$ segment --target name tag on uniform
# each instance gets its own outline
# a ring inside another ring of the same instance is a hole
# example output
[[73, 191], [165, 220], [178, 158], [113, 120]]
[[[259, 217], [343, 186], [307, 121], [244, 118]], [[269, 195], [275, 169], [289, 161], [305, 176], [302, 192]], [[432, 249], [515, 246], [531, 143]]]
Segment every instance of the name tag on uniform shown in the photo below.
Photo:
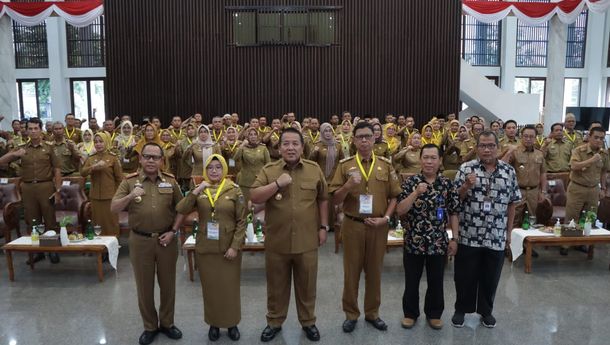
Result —
[[359, 213], [362, 214], [372, 214], [373, 212], [373, 195], [367, 194], [361, 194], [359, 198]]
[[4, 185], [7, 184], [8, 184], [8, 178], [0, 178], [0, 184]]
[[235, 160], [231, 158], [230, 157], [228, 164], [229, 167], [235, 167]]
[[172, 186], [172, 184], [167, 182], [162, 182], [159, 184], [159, 188], [171, 188]]
[[208, 222], [207, 225], [207, 238], [210, 240], [219, 240], [219, 223], [215, 222]]
[[69, 181], [62, 181], [62, 186], [70, 186], [71, 182]]
[[550, 180], [549, 179], [548, 184], [550, 187], [555, 187], [556, 183], [556, 181], [554, 180]]
[[123, 163], [129, 163], [130, 161], [131, 160], [127, 158], [123, 158], [122, 162], [123, 160]]
[[486, 198], [483, 203], [483, 211], [487, 213], [491, 212], [491, 200], [487, 198]]

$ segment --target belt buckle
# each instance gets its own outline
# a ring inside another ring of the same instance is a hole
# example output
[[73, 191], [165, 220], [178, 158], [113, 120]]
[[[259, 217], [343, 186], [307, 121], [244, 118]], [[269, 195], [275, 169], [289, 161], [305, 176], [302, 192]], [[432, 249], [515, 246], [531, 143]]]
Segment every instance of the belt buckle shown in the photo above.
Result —
[[159, 233], [151, 233], [151, 237], [154, 238], [155, 238], [159, 237]]

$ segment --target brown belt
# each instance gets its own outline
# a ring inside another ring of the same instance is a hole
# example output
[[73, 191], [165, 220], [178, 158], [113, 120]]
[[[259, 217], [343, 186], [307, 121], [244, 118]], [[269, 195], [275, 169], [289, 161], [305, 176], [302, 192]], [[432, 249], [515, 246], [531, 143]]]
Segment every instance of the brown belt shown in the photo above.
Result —
[[355, 217], [347, 214], [343, 214], [346, 215], [344, 216], [353, 221], [354, 221], [358, 222], [363, 223], [365, 222], [364, 218], [356, 217]]
[[30, 183], [33, 184], [48, 182], [51, 182], [51, 180], [34, 180], [32, 181], [22, 181], [23, 183], [30, 184]]
[[171, 229], [165, 230], [167, 231], [157, 232], [144, 232], [133, 229], [132, 228], [132, 232], [134, 232], [134, 233], [145, 237], [156, 238], [166, 233], [171, 231]]
[[540, 186], [527, 187], [523, 187], [521, 186], [518, 188], [522, 189], [530, 191], [529, 190], [537, 189]]
[[579, 183], [573, 180], [571, 180], [570, 183], [573, 183], [580, 186], [588, 188], [593, 188], [597, 187], [597, 185], [589, 186], [582, 184]]

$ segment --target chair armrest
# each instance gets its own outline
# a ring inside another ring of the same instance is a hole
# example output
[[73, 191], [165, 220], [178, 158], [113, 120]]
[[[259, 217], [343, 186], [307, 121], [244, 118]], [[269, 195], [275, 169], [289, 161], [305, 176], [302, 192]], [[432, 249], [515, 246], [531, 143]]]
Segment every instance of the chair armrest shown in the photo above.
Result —
[[4, 220], [8, 227], [9, 225], [15, 228], [18, 224], [19, 222], [19, 214], [18, 210], [22, 207], [22, 203], [20, 199], [19, 201], [10, 202], [5, 205], [4, 208]]

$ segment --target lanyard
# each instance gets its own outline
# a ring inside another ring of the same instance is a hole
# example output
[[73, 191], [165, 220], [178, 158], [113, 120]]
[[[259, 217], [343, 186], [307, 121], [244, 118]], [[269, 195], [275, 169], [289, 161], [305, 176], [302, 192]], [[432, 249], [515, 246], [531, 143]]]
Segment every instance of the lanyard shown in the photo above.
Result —
[[538, 146], [542, 146], [544, 142], [545, 138], [542, 136], [540, 136], [536, 138], [537, 142], [540, 145]]
[[225, 184], [226, 180], [227, 179], [223, 179], [214, 197], [215, 198], [213, 198], [209, 189], [207, 187], [205, 191], [209, 199], [209, 201], [211, 205], [212, 213], [211, 217], [214, 219], [214, 214], [215, 204], [218, 199], [221, 192]]
[[390, 151], [391, 152], [393, 153], [397, 147], [397, 143], [394, 137], [390, 137], [392, 138], [387, 138], [388, 147]]
[[115, 135], [116, 137], [116, 132], [113, 132], [111, 138], [111, 142], [114, 141]]
[[564, 129], [564, 132], [567, 138], [573, 143], [575, 142], [576, 136], [576, 132], [574, 132], [574, 133], [570, 138], [570, 135], [566, 129]]
[[277, 139], [278, 141], [280, 138], [277, 133], [274, 132], [273, 135], [273, 137]]
[[122, 140], [121, 143], [124, 148], [127, 148], [128, 146], [131, 142], [133, 138], [133, 135], [129, 135], [131, 136], [126, 140]]
[[190, 137], [189, 139], [188, 135], [186, 138], [190, 146], [191, 143], [192, 145], [192, 141]]
[[167, 148], [173, 143], [169, 142], [164, 145], [164, 150], [165, 150], [169, 149]]
[[219, 139], [222, 138], [223, 134], [223, 131], [221, 130], [219, 135], [217, 136], [215, 131], [212, 131], [214, 137], [214, 141], [217, 142], [218, 142]]
[[75, 132], [76, 128], [73, 128], [71, 134], [69, 133], [67, 128], [65, 128], [65, 132], [68, 139], [72, 139], [73, 136]]
[[231, 145], [227, 143], [227, 145], [230, 151], [230, 153], [233, 153], [238, 143], [237, 139], [234, 144], [231, 147]]
[[181, 128], [178, 132], [178, 134], [176, 134], [175, 129], [171, 129], [173, 130], [170, 132], [175, 138], [179, 138], [182, 134], [182, 130]]
[[454, 140], [455, 140], [456, 137], [458, 133], [456, 133], [450, 132], [451, 139]]
[[312, 135], [312, 131], [310, 129], [309, 131], [309, 135], [312, 140], [312, 142], [316, 142], [319, 137], [320, 133], [318, 132], [315, 137]]
[[83, 147], [88, 155], [90, 155], [94, 146], [94, 144], [92, 141], [88, 148], [86, 143], [84, 143]]
[[372, 162], [367, 175], [361, 161], [360, 157], [358, 153], [356, 153], [356, 160], [360, 171], [367, 182], [368, 182], [370, 176], [371, 176], [374, 166], [376, 159], [374, 152], [372, 154]]

